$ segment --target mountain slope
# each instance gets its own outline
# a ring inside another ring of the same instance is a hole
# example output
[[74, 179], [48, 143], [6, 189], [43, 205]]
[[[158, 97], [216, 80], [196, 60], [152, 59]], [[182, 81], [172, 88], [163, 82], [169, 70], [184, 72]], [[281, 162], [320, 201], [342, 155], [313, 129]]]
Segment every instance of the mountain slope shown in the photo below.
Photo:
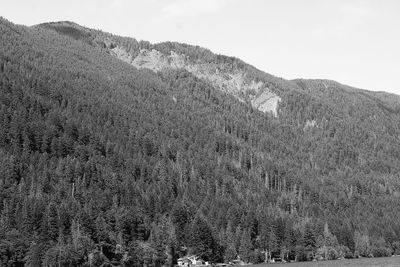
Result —
[[239, 254], [244, 261], [257, 262], [265, 260], [265, 252], [288, 259], [307, 260], [313, 255], [334, 257], [372, 254], [378, 256], [397, 253], [400, 248], [399, 199], [400, 134], [399, 102], [393, 97], [350, 87], [326, 80], [285, 80], [260, 71], [238, 59], [217, 55], [206, 49], [177, 43], [152, 44], [85, 28], [71, 22], [47, 23], [32, 27], [17, 26], [1, 18], [0, 23], [0, 243], [1, 263], [54, 266], [106, 265], [110, 266], [173, 265], [180, 256], [193, 253], [213, 262], [230, 261]]
[[265, 112], [272, 112], [276, 117], [277, 113], [277, 105], [281, 98], [276, 93], [283, 88], [295, 88], [296, 84], [289, 81], [283, 80], [262, 72], [247, 64], [238, 59], [217, 55], [206, 49], [198, 47], [193, 47], [183, 44], [166, 42], [154, 45], [146, 42], [139, 42], [130, 38], [124, 38], [84, 28], [71, 22], [60, 22], [40, 25], [38, 27], [50, 28], [61, 34], [80, 39], [85, 42], [104, 49], [109, 53], [122, 60], [138, 68], [146, 68], [155, 71], [159, 71], [166, 68], [185, 69], [193, 74], [198, 78], [202, 78], [208, 81], [215, 87], [223, 91], [233, 95], [241, 101], [249, 101], [257, 108]]

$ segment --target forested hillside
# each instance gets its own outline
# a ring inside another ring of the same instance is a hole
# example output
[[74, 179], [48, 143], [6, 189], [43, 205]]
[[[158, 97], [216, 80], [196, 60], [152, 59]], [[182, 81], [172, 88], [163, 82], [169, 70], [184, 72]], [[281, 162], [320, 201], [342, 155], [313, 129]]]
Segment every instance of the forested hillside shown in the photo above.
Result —
[[244, 261], [256, 263], [274, 257], [296, 260], [365, 256], [384, 256], [400, 253], [400, 97], [358, 89], [325, 80], [285, 80], [260, 71], [238, 59], [217, 55], [206, 49], [177, 43], [152, 44], [85, 28], [70, 22], [50, 23], [32, 27], [18, 26], [0, 17], [0, 266], [172, 266], [180, 256], [193, 254], [212, 262], [228, 262], [239, 257]]

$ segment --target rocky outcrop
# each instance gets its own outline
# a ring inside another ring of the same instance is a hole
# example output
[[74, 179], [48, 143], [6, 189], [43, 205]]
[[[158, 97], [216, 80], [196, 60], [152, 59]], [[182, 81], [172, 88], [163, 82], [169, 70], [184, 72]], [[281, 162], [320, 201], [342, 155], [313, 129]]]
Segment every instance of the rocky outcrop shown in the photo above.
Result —
[[233, 95], [239, 100], [243, 102], [250, 101], [252, 106], [265, 113], [269, 113], [275, 116], [278, 116], [278, 105], [281, 100], [281, 98], [273, 92], [262, 82], [249, 79], [245, 72], [239, 70], [227, 71], [225, 67], [215, 63], [195, 62], [190, 62], [185, 55], [178, 54], [171, 50], [171, 55], [166, 55], [154, 49], [150, 50], [146, 49], [141, 49], [138, 55], [134, 58], [122, 47], [117, 46], [111, 49], [112, 54], [118, 58], [138, 68], [146, 68], [157, 72], [167, 68], [181, 68], [185, 69], [193, 74], [198, 78], [207, 80], [216, 88], [220, 90]]
[[269, 112], [275, 116], [278, 116], [278, 105], [281, 100], [281, 98], [272, 92], [267, 89], [260, 95], [252, 100], [252, 106], [265, 113]]
[[113, 55], [121, 60], [130, 64], [133, 64], [133, 59], [131, 55], [122, 48], [117, 46], [113, 48], [110, 48], [111, 53], [112, 51], [112, 55]]

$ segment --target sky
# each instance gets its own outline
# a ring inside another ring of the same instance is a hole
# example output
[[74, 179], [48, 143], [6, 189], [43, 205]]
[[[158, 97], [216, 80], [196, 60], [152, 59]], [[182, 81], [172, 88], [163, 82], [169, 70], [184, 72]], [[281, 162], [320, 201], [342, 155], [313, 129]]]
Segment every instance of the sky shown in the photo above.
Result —
[[216, 53], [236, 57], [268, 73], [288, 79], [303, 78], [316, 78], [336, 80], [341, 83], [364, 89], [390, 92], [400, 94], [400, 1], [396, 0], [140, 0], [0, 0], [0, 15], [17, 24], [32, 25], [45, 22], [66, 20], [73, 21], [84, 26], [152, 42], [175, 41], [205, 47]]

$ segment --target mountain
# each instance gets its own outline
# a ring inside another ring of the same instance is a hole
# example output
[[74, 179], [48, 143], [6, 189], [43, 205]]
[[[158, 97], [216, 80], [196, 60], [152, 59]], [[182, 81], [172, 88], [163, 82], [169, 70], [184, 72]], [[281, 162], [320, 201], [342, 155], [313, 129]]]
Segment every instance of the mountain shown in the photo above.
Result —
[[243, 261], [256, 263], [272, 257], [294, 260], [366, 256], [385, 256], [400, 253], [400, 96], [363, 90], [326, 80], [285, 80], [259, 70], [238, 59], [215, 54], [201, 47], [169, 42], [154, 44], [83, 27], [72, 22], [52, 22], [29, 27], [14, 24], [2, 18], [0, 26], [0, 266], [156, 266], [176, 264], [178, 258], [191, 253], [211, 262], [231, 261], [239, 256]]

